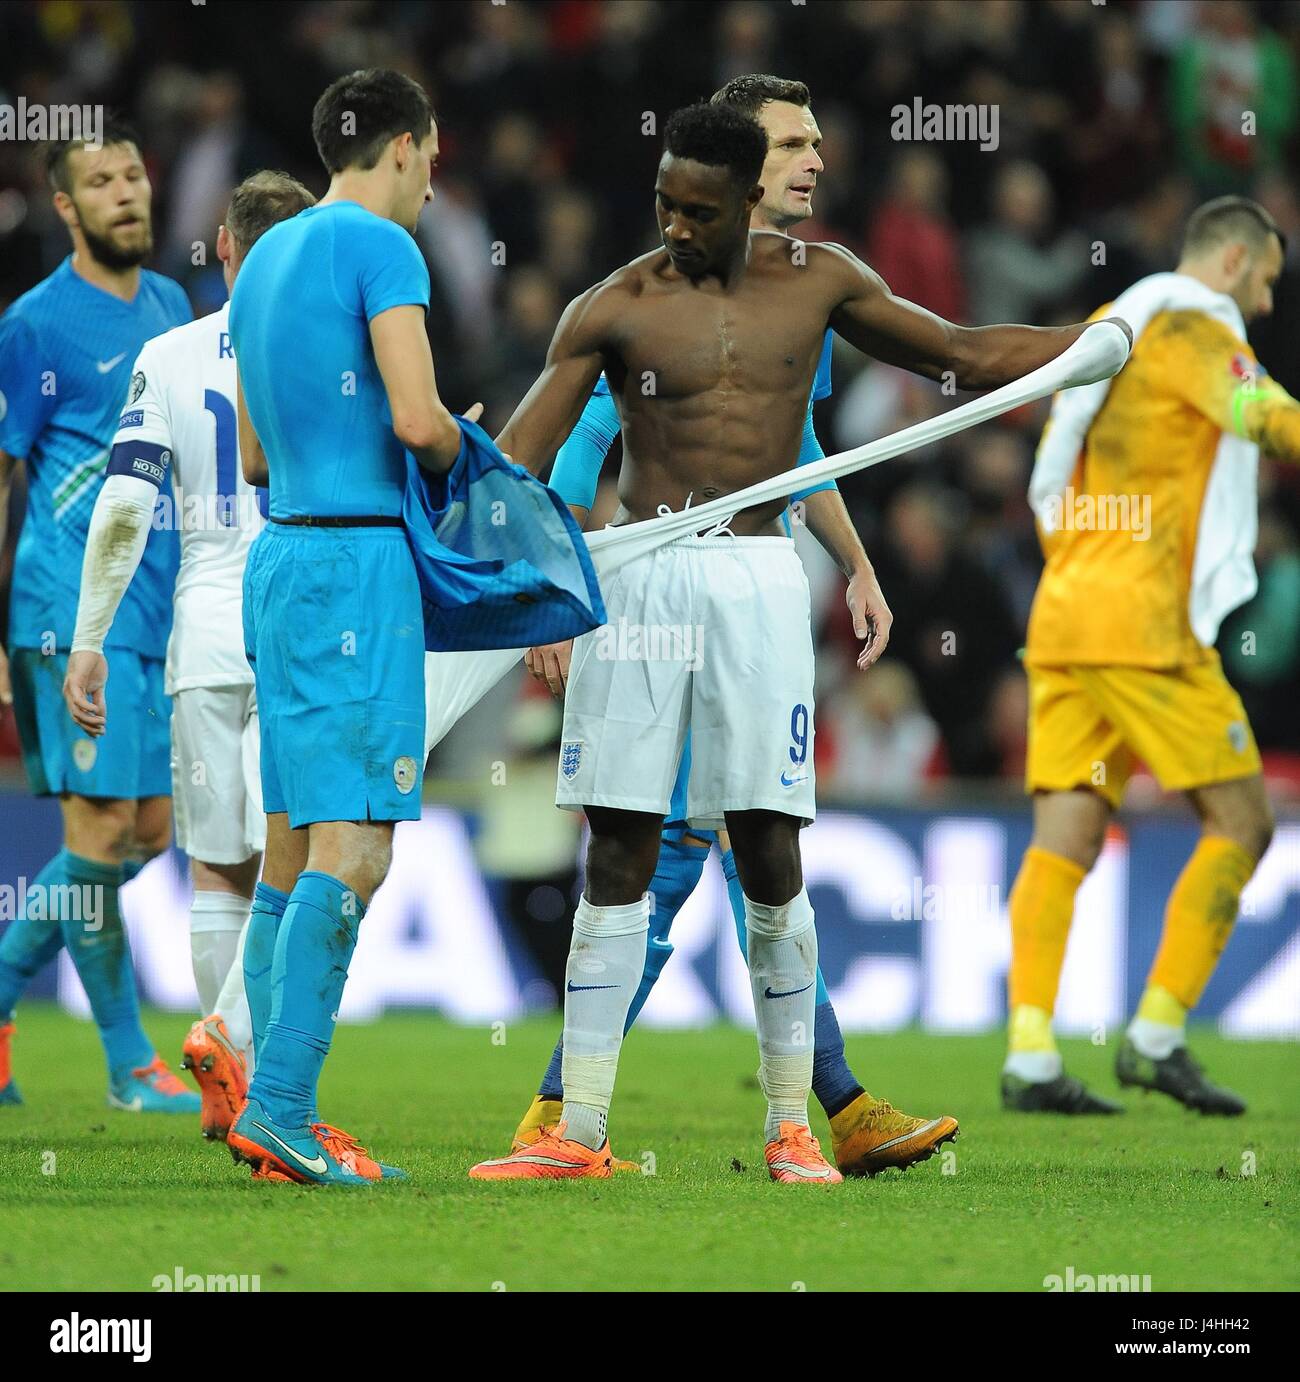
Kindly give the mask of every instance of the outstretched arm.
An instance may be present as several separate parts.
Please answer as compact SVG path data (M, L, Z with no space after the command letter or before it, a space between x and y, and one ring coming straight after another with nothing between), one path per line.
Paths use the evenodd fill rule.
M603 351L609 308L609 289L603 284L591 288L568 305L557 327L547 357L545 367L496 440L500 449L535 475L540 472L571 433L589 399L604 365Z
M1020 325L961 327L893 294L880 276L839 245L817 246L838 259L832 270L842 278L843 297L830 317L829 326L865 354L932 379L951 374L959 388L975 390L991 389L1011 382L1052 361L1081 335L1088 323L1059 327L1036 327ZM1107 319L1119 322L1131 340L1131 330L1116 318Z

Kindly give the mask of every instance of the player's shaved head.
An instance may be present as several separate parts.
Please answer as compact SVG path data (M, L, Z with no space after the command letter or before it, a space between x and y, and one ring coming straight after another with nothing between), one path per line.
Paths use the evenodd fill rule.
M1213 289L1231 296L1248 322L1273 311L1273 288L1284 265L1285 238L1271 214L1257 202L1241 196L1225 196L1206 203L1193 212L1186 227L1179 271L1197 278Z
M374 68L355 71L337 79L319 98L313 112L312 131L320 157L331 176L347 169L369 170L375 167L388 143L409 131L416 146L422 144L432 129L436 118L427 94L417 82L395 70Z
M725 169L736 189L744 193L758 182L767 152L767 137L761 125L750 115L735 106L708 102L681 108L670 116L664 131L664 153L675 159L688 160L712 167Z
M1254 255L1266 248L1272 236L1276 236L1284 251L1286 240L1272 215L1261 204L1242 196L1230 195L1214 199L1200 206L1190 216L1184 234L1183 253L1185 257L1198 257L1230 243L1244 242Z
M240 253L246 255L259 238L272 226L295 215L316 203L316 198L304 185L287 173L276 170L261 170L244 179L232 194L224 224L237 243Z

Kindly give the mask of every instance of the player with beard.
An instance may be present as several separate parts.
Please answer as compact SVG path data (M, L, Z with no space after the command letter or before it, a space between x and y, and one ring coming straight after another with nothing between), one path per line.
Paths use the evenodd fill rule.
M28 503L14 564L7 657L0 652L0 697L13 703L31 791L60 798L64 846L38 875L0 943L0 1104L22 1102L9 1070L13 1007L31 978L67 943L97 1023L108 1065L110 1106L130 1111L198 1112L199 1101L166 1066L141 1027L134 971L119 906L119 887L170 842L170 752L164 662L179 549L175 528L153 529L112 631L115 712L111 729L100 740L85 736L67 715L61 692L73 633L87 530L120 416L146 384L131 368L145 341L192 318L180 285L141 267L152 251L151 185L133 132L109 120L99 146L73 139L52 146L46 159L54 204L72 239L73 251L52 274L11 305L0 320L0 522L6 514L13 467L21 459L27 467Z

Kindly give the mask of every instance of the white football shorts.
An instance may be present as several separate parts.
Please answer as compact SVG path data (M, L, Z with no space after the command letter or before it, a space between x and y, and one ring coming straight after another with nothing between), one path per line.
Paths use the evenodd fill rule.
M213 688L190 688L173 693L171 718L173 795L177 845L190 857L209 864L235 864L264 849L266 833L261 794L258 715L252 683Z
M576 640L565 699L556 804L572 810L594 805L667 815L683 751L690 745L685 819L699 828L721 829L726 810L767 809L810 821L814 818L813 719L814 653L811 634L809 587L801 560L789 538L688 535L631 560L601 582L609 622Z

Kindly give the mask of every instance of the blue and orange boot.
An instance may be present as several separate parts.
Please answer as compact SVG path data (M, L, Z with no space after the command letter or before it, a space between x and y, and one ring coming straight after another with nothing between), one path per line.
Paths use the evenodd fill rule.
M246 1062L242 1053L234 1047L223 1020L214 1014L193 1024L183 1046L182 1067L192 1074L199 1086L201 1098L201 1131L206 1139L225 1141L247 1095L248 1083Z
M20 1105L24 1102L12 1075L10 1041L16 1030L15 1022L10 1021L0 1025L0 1106L9 1105Z
M250 1164L256 1179L283 1180L307 1184L361 1186L384 1180L407 1179L405 1171L376 1161L353 1137L337 1128L319 1121L300 1128L285 1128L273 1123L257 1100L249 1097L227 1135L227 1145L235 1159Z
M147 1066L132 1070L127 1076L111 1082L107 1098L109 1106L122 1111L158 1113L195 1114L200 1111L201 1101L199 1096L186 1088L180 1078L168 1069L161 1056L155 1055L154 1060Z

